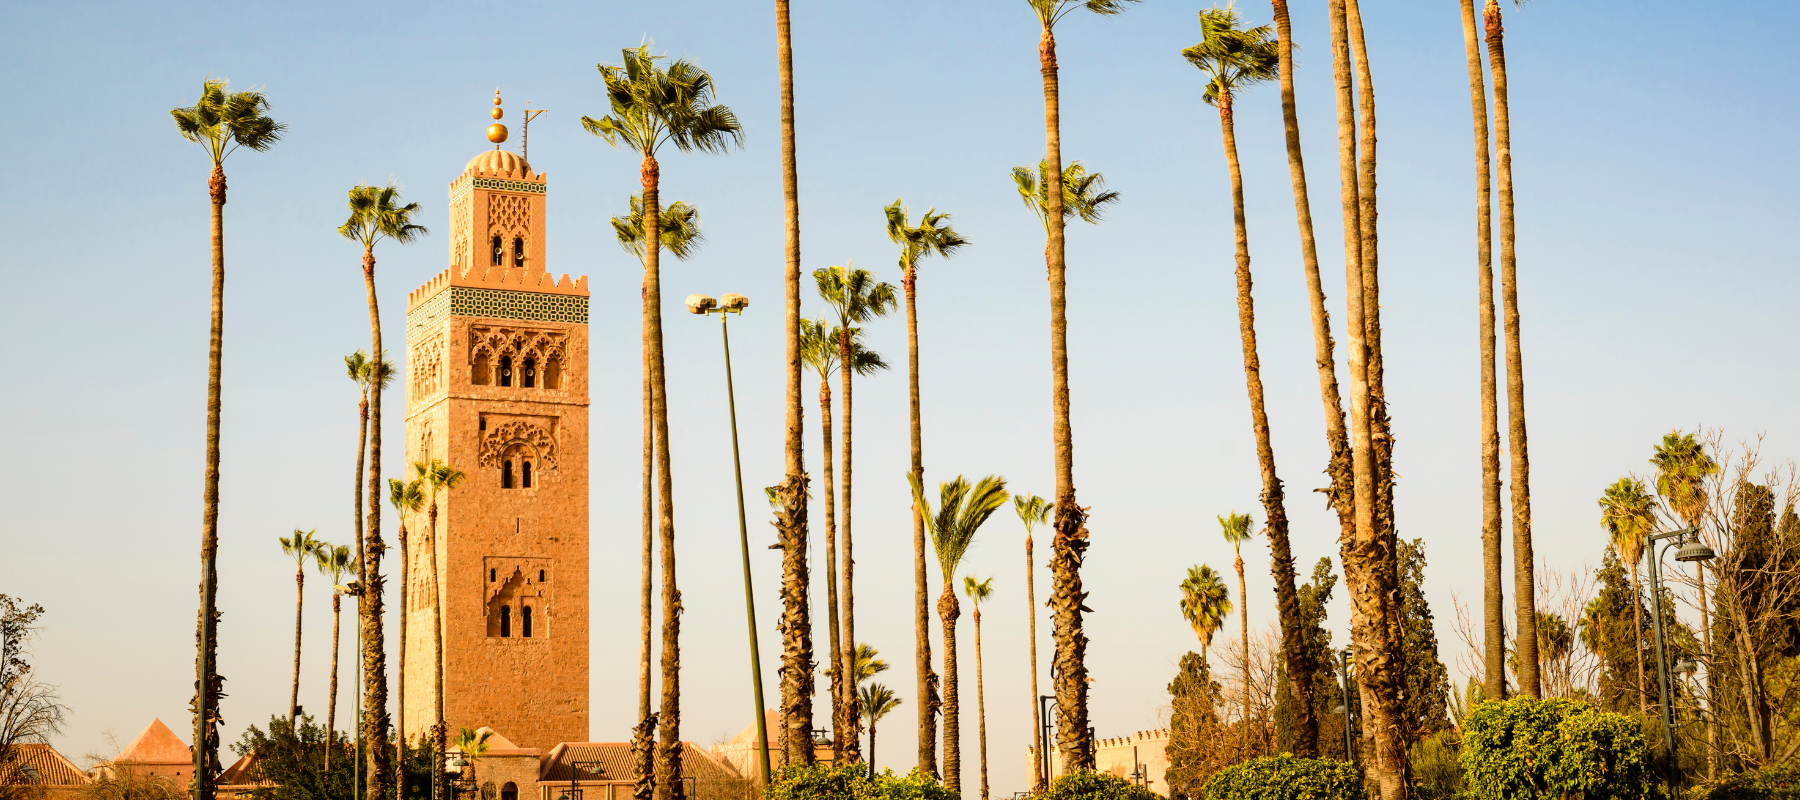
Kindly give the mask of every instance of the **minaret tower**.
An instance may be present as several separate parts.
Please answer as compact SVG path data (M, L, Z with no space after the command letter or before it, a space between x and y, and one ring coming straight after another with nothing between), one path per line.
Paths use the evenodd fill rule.
M406 519L410 562L405 705L401 710L409 738L427 733L435 720L433 608L441 592L445 721L451 736L461 727L489 726L524 748L543 748L589 738L588 281L546 271L546 176L500 145L508 134L498 121L487 130L495 149L479 152L450 185L450 267L409 295L407 315L405 463L439 459L467 474L465 481L441 497L435 542L425 513ZM439 580L433 585L429 548L435 548ZM497 90L492 117L503 117Z

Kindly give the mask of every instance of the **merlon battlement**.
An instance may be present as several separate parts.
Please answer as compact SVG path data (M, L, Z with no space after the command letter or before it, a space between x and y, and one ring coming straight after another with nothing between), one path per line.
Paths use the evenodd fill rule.
M585 297L590 295L587 275L574 279L564 273L559 279L546 272L525 268L487 267L475 267L458 274L456 268L446 269L409 294L408 311L450 286L519 291Z

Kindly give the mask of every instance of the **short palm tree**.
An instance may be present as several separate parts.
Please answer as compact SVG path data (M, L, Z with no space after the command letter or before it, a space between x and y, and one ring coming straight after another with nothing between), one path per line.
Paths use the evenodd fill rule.
M871 645L865 642L857 644L852 655L852 682L853 686L859 686L877 675L890 669L890 665L883 659L879 658L879 651Z
M1035 495L1014 494L1013 499L1014 509L1026 529L1025 548L1027 559L1026 579L1029 620L1029 632L1031 705L1033 712L1033 731L1043 731L1042 711L1038 699L1039 695L1036 640L1037 606L1035 602L1034 576L1035 572L1032 532L1037 525L1048 525L1053 508L1042 498ZM1047 788L1041 784L1044 773L1042 748L1033 746L1033 794L1039 794Z
M611 112L602 118L582 117L584 128L616 148L622 146L640 155L644 241L661 241L660 167L655 154L666 144L682 151L723 152L742 141L742 129L730 108L715 103L712 76L688 59L676 59L662 66L647 44L622 50L622 65L599 64ZM667 782L667 800L684 798L679 737L679 596L675 573L672 469L670 461L661 310L660 246L644 249L644 337L649 344L648 364L652 386L652 418L658 448L657 470L663 606L662 695L659 725L663 731L657 775ZM784 729L810 729L809 688L799 685L810 645L810 626L804 622L804 576L799 599L784 596L784 632L799 639L784 646L783 718ZM803 540L784 553L784 578L805 570L788 563L805 555ZM811 762L810 747L794 747L801 760Z
M1645 537L1655 529L1655 501L1642 482L1625 476L1606 488L1599 502L1602 526L1607 530L1611 547L1629 567L1633 591L1634 636L1637 665L1640 713L1648 714L1646 675L1641 638L1638 634L1643 630L1641 593L1638 568L1642 558Z
M987 475L972 486L960 475L954 480L940 483L938 508L933 510L917 474L909 473L916 514L923 518L938 560L944 587L937 604L944 642L944 737L943 741L944 785L953 792L960 794L960 707L958 691L956 624L961 611L954 590L954 575L981 525L1008 500L1004 477Z
M181 137L202 146L212 164L208 184L211 203L211 264L212 268L205 463L202 518L201 577L196 687L206 687L194 696L194 755L195 797L211 798L214 778L222 769L218 759L218 704L224 693L216 667L216 611L219 481L224 260L223 210L227 196L227 183L222 163L239 148L265 152L278 142L287 126L268 117L269 101L260 91L228 92L229 81L207 77L196 105L170 110Z
M1707 503L1705 480L1719 471L1718 465L1694 434L1671 431L1656 448L1650 462L1657 470L1656 488L1671 510L1689 526L1697 530L1705 514ZM1707 602L1705 561L1695 561L1699 606L1701 614L1702 652L1709 654L1713 652L1710 631L1710 607ZM1716 774L1717 727L1713 715L1707 715L1708 775ZM1492 6L1495 23L1490 26L1489 51L1498 48L1498 7ZM1718 696L1713 690L1711 665L1707 670L1708 696Z
M464 472L435 458L428 463L414 461L413 468L426 500L430 539L421 544L427 553L432 599L433 675L434 723L432 734L433 752L442 752L446 744L447 730L444 713L443 597L445 586L440 574L438 552L441 543L438 535L439 495L446 495L467 477ZM434 769L434 797L444 797L441 772Z
M1226 617L1234 610L1228 595L1228 590L1218 573L1209 566L1204 564L1188 568L1187 577L1180 584L1181 595L1180 607L1183 615L1194 631L1202 646L1202 660L1206 660L1210 644Z
M872 271L854 268L853 263L813 271L817 291L836 318L839 363L854 363L852 333L875 319L887 316L896 306L896 294L893 285L877 280ZM841 489L841 510L839 536L846 565L850 563L853 549L852 522L853 377L867 372L859 370L839 370L842 389L842 450L839 474ZM842 590L844 642L855 642L854 597L847 577ZM854 728L860 719L852 707L846 711L846 718ZM852 751L848 756L854 761L858 737L845 737ZM854 705L856 698L852 689L844 700L847 705Z
M973 576L964 576L964 592L971 600L975 639L975 649L977 662L978 733L980 768L981 772L980 793L982 800L988 800L987 740L985 721L985 701L983 660L981 641L981 623L980 604L992 595L992 576L983 581L976 581Z
M1222 536L1234 549L1236 571L1240 586L1239 611L1242 632L1243 662L1243 718L1246 722L1250 719L1248 626L1247 621L1247 594L1244 567L1241 551L1242 544L1255 536L1252 520L1248 515L1233 512L1227 516L1218 517L1222 530Z
M296 561L296 596L295 639L293 665L293 675L289 708L291 725L298 716L298 690L301 656L302 614L305 561L317 558L321 550L327 548L327 544L315 537L315 531L301 531L296 529L291 537L279 537L282 553Z
M903 702L891 690L880 684L870 684L861 688L859 700L862 716L868 723L869 747L868 761L870 774L876 769L875 754L876 722Z
M338 689L338 676L340 629L340 607L341 593L337 590L346 575L355 575L357 565L350 547L343 545L332 546L322 543L315 556L319 572L328 578L333 588L332 599L333 627L327 727L328 734L335 736L335 714ZM331 750L328 746L325 757L325 765L329 768Z
M396 684L397 706L404 710L405 703L408 624L411 614L408 587L412 584L411 548L408 544L406 522L408 515L416 514L423 509L426 500L423 479L407 481L389 478L389 499L397 515L397 539L402 557L399 626L399 641ZM402 747L408 744L404 723L407 715L403 711L397 715L396 739ZM406 797L404 789L405 770L396 770L395 798Z
M646 327L642 334L642 383L643 449L640 617L639 722L634 728L634 753L647 760L636 767L644 786L638 788L646 800L654 788L654 771L652 739L655 725L651 705L653 567L654 559L655 480L654 476L655 452L653 398L648 331ZM676 201L657 214L659 244L684 262L693 255L704 240L697 208L683 201ZM627 215L613 217L611 221L618 243L625 249L645 262L644 212L641 195L632 195Z
M839 586L841 582L845 599L849 598L853 569L848 537L844 540L843 571L840 579L835 517L836 509L833 470L832 413L830 378L840 365L840 338L838 328L823 320L803 320L801 324L801 349L803 360L820 376L821 431L823 446L826 527L827 617L830 647L827 673L831 676L833 720L834 729L845 734L833 737L834 759L843 760L846 744L852 756L857 754L856 721L851 717L855 712L856 686L840 678L846 672L840 668L851 656L845 648L850 636L839 623ZM864 347L861 340L862 329L851 329L851 360L859 374L866 375L889 367L879 354Z
M884 208L887 236L900 249L899 259L905 296L908 350L909 412L912 472L923 482L922 449L922 423L919 380L916 293L919 262L934 254L946 259L969 243L949 224L952 215L929 209L915 226L908 222L909 213L902 200L898 199ZM920 764L935 776L935 722L938 709L935 687L936 681L930 666L929 617L924 528L920 517L914 514L914 597L915 663L919 696L919 742Z

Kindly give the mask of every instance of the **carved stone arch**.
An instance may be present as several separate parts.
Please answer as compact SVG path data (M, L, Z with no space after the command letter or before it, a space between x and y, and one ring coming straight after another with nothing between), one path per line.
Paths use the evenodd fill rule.
M527 420L515 419L491 425L482 440L478 463L483 467L496 468L512 453L522 449L529 452L536 462L550 469L557 469L557 449L554 435L548 427Z

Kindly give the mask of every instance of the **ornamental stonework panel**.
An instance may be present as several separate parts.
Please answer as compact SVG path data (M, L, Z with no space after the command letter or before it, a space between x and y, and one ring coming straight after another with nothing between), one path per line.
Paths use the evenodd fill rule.
M443 294L448 294L450 299L450 313L456 316L581 324L588 324L588 297L547 294L534 292L470 288L457 286L448 288Z
M550 469L557 469L556 417L550 417L482 414L483 430L480 437L479 466L491 468L496 467L510 455L523 451L535 457L541 465Z

